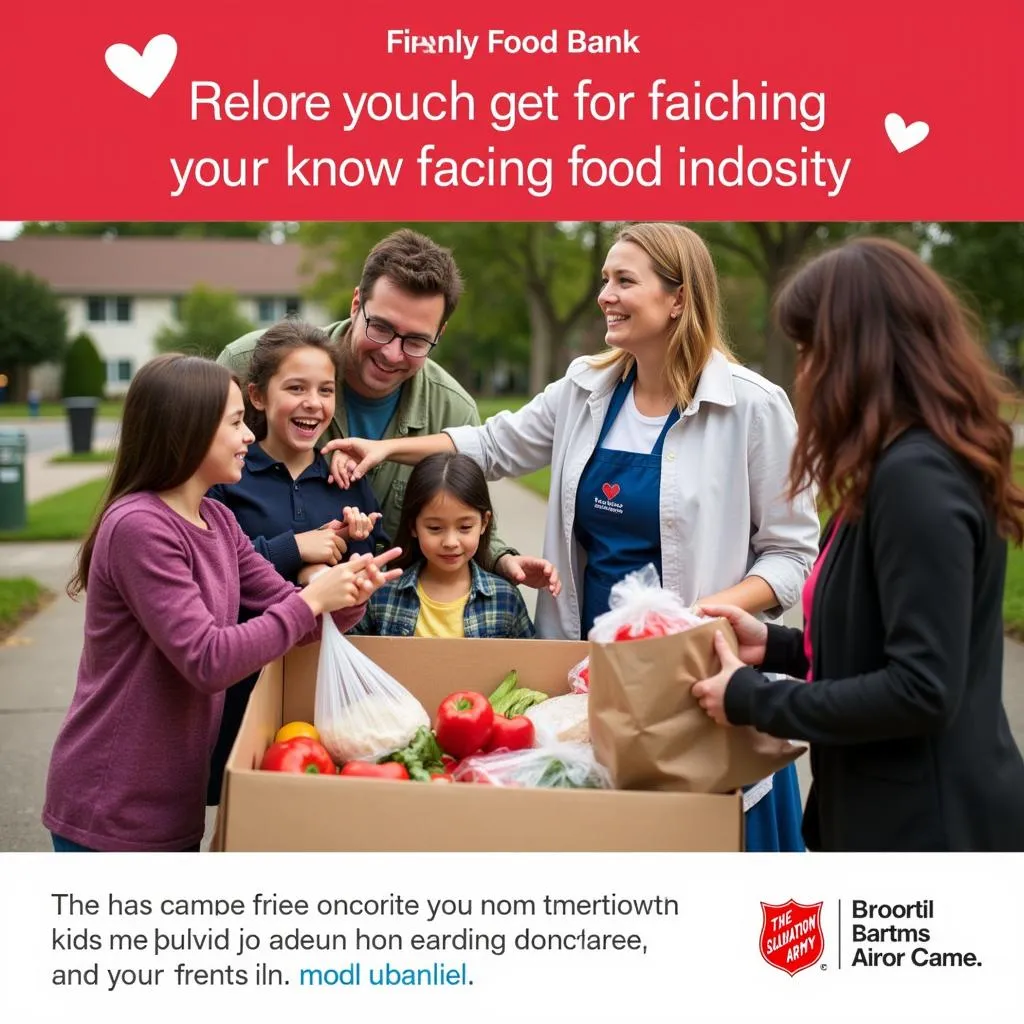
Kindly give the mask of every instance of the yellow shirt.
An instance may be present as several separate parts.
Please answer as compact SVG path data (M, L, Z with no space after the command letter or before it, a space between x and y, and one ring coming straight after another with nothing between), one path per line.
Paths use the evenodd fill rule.
M432 599L425 593L421 583L417 581L417 593L420 603L420 609L413 635L417 637L450 638L464 638L464 613L469 593L454 601L448 602L439 602Z

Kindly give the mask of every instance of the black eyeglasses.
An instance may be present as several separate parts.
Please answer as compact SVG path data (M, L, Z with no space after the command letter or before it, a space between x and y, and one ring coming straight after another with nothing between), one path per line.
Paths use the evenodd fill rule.
M437 342L436 337L433 341L420 335L403 335L396 331L387 322L370 317L365 309L365 305L360 305L365 322L365 335L372 342L379 345L386 345L396 338L400 339L402 351L407 355L413 357L423 357L428 355Z

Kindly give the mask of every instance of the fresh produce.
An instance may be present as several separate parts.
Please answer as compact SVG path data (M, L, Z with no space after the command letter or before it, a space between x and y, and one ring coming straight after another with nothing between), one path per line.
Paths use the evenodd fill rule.
M526 715L534 725L537 738L542 746L555 742L589 742L588 694L571 693L551 698L542 704L527 710Z
M321 743L321 737L315 726L310 723L302 721L293 721L282 726L277 732L274 738L274 743L283 742L299 737L307 737Z
M518 685L518 676L516 670L511 670L488 699L496 715L513 718L523 714L527 709L547 699L547 694L540 691L523 688Z
M444 760L444 753L434 734L427 726L418 729L411 743L405 747L390 754L381 760L381 764L393 762L404 766L410 779L417 781L430 781L433 775L444 775L447 769Z
M429 724L429 716L419 701L403 688L393 694L389 691L367 694L357 701L341 703L331 714L317 719L323 743L339 762L361 759L377 759L407 745L420 727Z
M638 628L631 623L619 626L614 635L614 642L630 641L667 636L681 631L681 624L671 621L657 612L648 612L643 618L642 626Z
M346 763L341 769L339 775L353 777L385 779L399 781L411 778L405 766L397 762L389 762L378 764L368 761L354 760Z
M489 738L493 725L495 713L487 698L477 692L465 690L452 693L440 704L437 717L436 739L444 751L458 758L463 758L479 750Z
M315 774L335 774L336 770L333 760L322 744L308 737L297 737L287 741L275 743L269 747L264 756L260 766L262 770Z
M575 743L562 743L548 747L509 751L498 751L465 759L453 774L454 781L488 784L499 787L598 789L611 788L610 774L595 759L592 748L588 745Z
M484 752L489 752L501 749L512 750L518 750L532 747L535 739L535 730L533 722L523 714L514 718L508 718L501 716L495 717L491 735L483 748Z
M579 763L574 764L553 756L535 786L543 788L599 789L608 787L608 782L596 768L590 771L581 772Z

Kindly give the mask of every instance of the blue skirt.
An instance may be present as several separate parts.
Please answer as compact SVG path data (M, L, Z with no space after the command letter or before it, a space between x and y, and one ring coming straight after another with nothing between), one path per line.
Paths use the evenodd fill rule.
M745 814L746 847L746 852L805 852L806 848L801 833L803 811L798 778L795 764L791 764L773 775L772 789Z

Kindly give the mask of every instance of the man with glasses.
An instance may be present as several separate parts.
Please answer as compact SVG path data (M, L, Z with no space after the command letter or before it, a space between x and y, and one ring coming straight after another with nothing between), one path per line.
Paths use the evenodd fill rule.
M433 433L452 426L480 424L476 403L455 379L430 358L462 293L462 281L452 254L425 236L404 228L386 237L371 250L352 300L350 318L324 328L339 347L342 365L335 416L320 442L351 436L379 439ZM385 461L370 473L370 483L383 511L382 529L392 539L396 534L405 487L413 467ZM552 581L550 566L538 558L522 556L495 535L492 546L496 570L512 582L546 589ZM229 344L217 358L244 383L247 378L251 353L263 331L254 331Z

